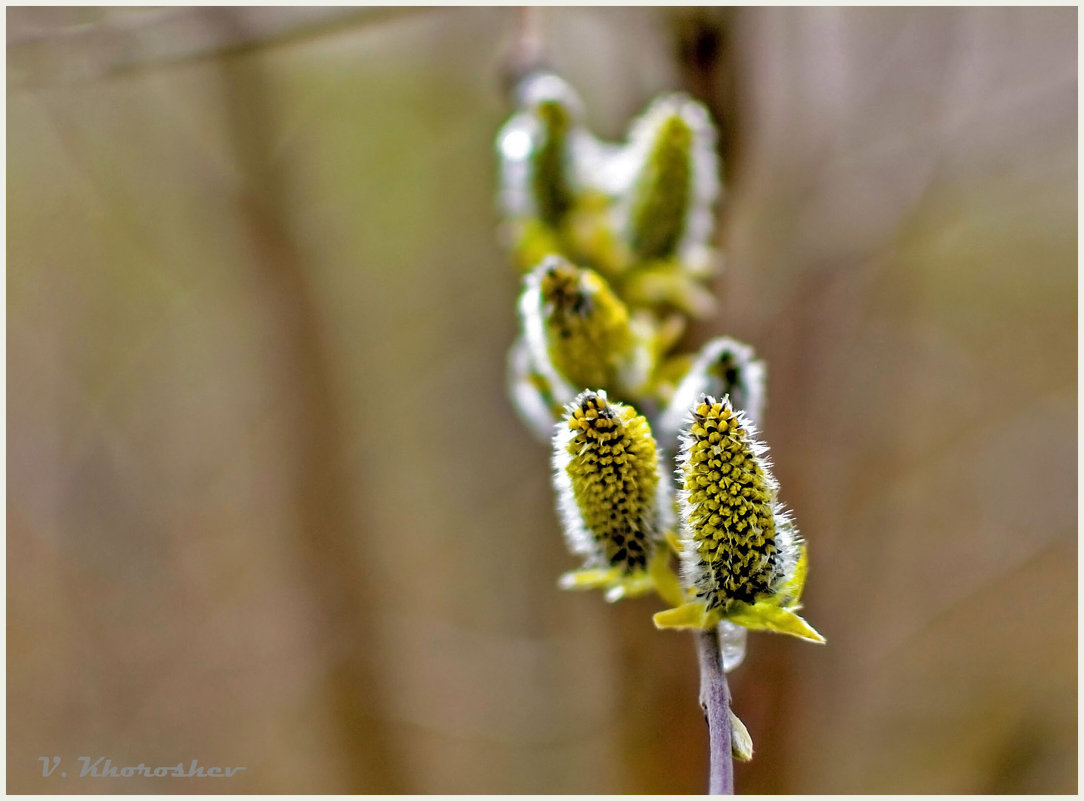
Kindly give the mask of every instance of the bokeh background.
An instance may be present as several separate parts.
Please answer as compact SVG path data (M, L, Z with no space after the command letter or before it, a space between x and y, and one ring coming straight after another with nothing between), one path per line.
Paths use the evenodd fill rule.
M135 792L698 793L706 786L706 745L691 638L652 630L650 599L607 606L596 596L557 592L555 577L575 564L559 538L546 452L518 423L506 398L504 372L518 282L496 237L494 134L509 111L501 81L524 17L517 8L248 8L7 9L7 779L9 792ZM720 227L719 311L689 341L724 332L752 342L770 365L766 428L784 494L812 548L806 612L830 646L756 634L731 689L759 753L736 773L740 792L1075 792L1077 785L1077 9L545 9L531 14L551 63L582 92L594 130L614 140L655 93L682 87L704 100L720 120L728 192ZM76 757L109 757L114 764L246 766L234 779L79 779ZM69 776L43 778L40 757L57 755Z

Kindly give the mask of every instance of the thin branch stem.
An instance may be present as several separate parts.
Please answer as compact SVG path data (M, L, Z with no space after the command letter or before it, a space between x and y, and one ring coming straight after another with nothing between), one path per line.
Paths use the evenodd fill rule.
M734 794L732 748L731 744L730 699L717 629L713 628L695 633L697 645L701 680L700 701L709 729L710 768L709 773L709 794Z
M504 55L500 74L503 91L509 96L513 96L519 83L530 73L549 67L545 50L541 26L542 8L525 6L516 9L514 28Z

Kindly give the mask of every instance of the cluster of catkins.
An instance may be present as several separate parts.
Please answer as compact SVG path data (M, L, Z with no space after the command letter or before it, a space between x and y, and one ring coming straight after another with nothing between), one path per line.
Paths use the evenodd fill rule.
M536 73L519 83L516 111L498 134L503 232L523 281L518 306L520 329L508 359L510 395L525 425L551 446L557 503L568 546L584 563L561 578L562 587L603 590L608 601L654 592L673 607L654 615L657 627L772 630L823 643L823 638L796 614L806 571L806 548L791 517L778 498L778 486L756 429L765 401L765 368L749 346L727 337L712 338L695 354L672 353L689 321L711 313L714 299L706 284L719 260L712 246L720 187L714 128L704 107L679 93L658 99L633 123L626 144L603 143L586 128L581 100L565 81L551 73Z

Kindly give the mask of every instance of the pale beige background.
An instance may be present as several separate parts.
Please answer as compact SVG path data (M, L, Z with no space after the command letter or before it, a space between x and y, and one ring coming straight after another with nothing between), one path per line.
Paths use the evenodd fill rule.
M8 790L18 792L701 792L707 763L689 639L651 630L649 600L607 607L595 597L557 593L554 578L574 564L560 542L548 481L548 454L523 431L505 399L503 372L517 283L495 238L493 135L507 113L497 75L518 15L514 9L8 9L8 507ZM720 311L693 339L723 331L752 341L771 366L767 436L784 493L812 547L807 613L830 647L759 635L732 681L736 708L754 734L759 755L736 773L741 792L1075 792L1077 770L1076 13L1074 9L755 10L703 12L722 33L715 51L701 38L699 69L682 65L676 41L696 28L696 14L656 9L547 9L542 28L554 62L583 93L595 129L614 138L656 91L690 86L726 116L727 181ZM245 765L233 780L77 779L81 754L132 764ZM69 778L42 778L39 756L60 755Z

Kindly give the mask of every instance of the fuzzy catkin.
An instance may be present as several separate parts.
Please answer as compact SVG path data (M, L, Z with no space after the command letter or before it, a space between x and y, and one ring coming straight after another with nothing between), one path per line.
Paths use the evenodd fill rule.
M628 311L606 282L594 271L577 267L562 258L554 256L543 261L525 280L525 290L519 305L528 344L532 348L536 364L551 365L559 378L572 387L612 387L618 381L622 367L634 344ZM567 402L572 396L571 391L561 402Z
M656 548L659 535L659 490L658 451L646 419L629 406L609 401L604 391L584 391L570 404L554 438L554 481L567 540L571 550L585 557L585 567L617 567L626 574L645 569Z
M778 593L794 571L797 562L799 539L794 527L777 500L778 485L771 473L765 447L756 440L753 426L743 413L734 411L726 397L719 401L707 395L696 407L683 437L679 464L684 580L705 603L709 611L717 608L728 609L734 601L751 604Z

